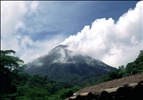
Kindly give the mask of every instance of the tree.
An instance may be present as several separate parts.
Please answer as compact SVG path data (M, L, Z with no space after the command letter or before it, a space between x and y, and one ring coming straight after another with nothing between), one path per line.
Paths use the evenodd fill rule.
M24 62L17 57L11 55L12 53L15 54L15 51L11 50L0 50L0 63L1 61L0 66L0 71L4 71L5 69L9 69L7 70L12 71L22 68L22 66Z
M119 66L118 71L117 69L118 78L122 78L124 76L126 68L122 65L123 66Z
M22 67L24 62L17 57L11 55L11 54L15 54L15 51L11 50L0 50L0 93L12 93L16 91L16 88L13 84L12 86L12 81L16 75L16 74Z
M126 69L126 76L131 75L138 74L139 73L143 73L143 50L141 50L138 56L135 61L132 62L127 64Z

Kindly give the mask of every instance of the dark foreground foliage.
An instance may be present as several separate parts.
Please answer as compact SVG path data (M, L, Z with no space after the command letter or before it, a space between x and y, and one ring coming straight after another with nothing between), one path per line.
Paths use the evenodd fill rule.
M80 88L76 86L72 86L68 84L59 82L55 82L47 79L47 76L43 77L36 75L30 76L32 75L25 74L22 69L23 68L23 64L24 62L18 58L12 55L13 54L15 54L15 51L11 50L1 50L0 53L0 91L0 100L62 100L74 94L72 93Z
M16 100L61 100L74 94L72 93L76 91L80 88L76 87L72 87L72 86L65 83L55 82L47 79L47 77L41 77L37 75L31 76L30 76L26 74L17 74L17 78L15 78L13 79L11 84L12 84L15 89L16 90L10 93L8 92L2 92L0 96L1 100L13 100L11 99Z

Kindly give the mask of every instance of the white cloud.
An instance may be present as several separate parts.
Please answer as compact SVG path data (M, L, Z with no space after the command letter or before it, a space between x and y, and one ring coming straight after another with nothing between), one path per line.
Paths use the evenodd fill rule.
M99 59L108 64L116 67L127 64L127 63L132 61L136 58L139 53L140 50L143 49L142 38L143 31L141 30L143 29L142 20L143 16L141 15L143 14L142 10L143 2L141 1L137 3L135 9L131 9L126 13L120 17L116 24L112 18L109 18L108 20L104 18L95 20L92 24L92 26L85 26L81 32L77 33L77 35L73 35L68 38L63 42L60 44L64 44L68 45L71 50L89 55L97 59Z
M48 53L51 49L59 44L63 39L64 38L60 37L56 38L56 37L51 40L37 41L33 42L29 37L24 37L21 42L22 42L21 44L21 48L22 50L16 54L19 55L21 59L23 59L25 62L26 63L36 59L37 58L46 54L48 54Z
M1 37L2 45L2 49L13 49L17 51L21 49L19 48L18 43L18 38L15 32L17 27L21 27L20 26L22 27L22 22L20 21L26 12L27 10L25 6L25 3L21 1L14 1L16 2L10 1L2 1L1 4L2 2L1 7L2 5L1 9L2 13L1 18Z
M23 21L25 15L35 13L37 14L37 10L39 3L36 1L2 1L1 3L2 7L1 12L2 10L1 23L1 29L2 29L1 33L2 49L11 49L16 51L16 56L18 56L27 63L28 62L33 60L40 56L48 53L50 49L57 45L63 40L63 36L53 37L53 39L40 41L33 41L31 37L28 35L33 33L25 34L27 33L21 33L21 30L23 30L27 28L26 24Z
M129 10L128 12L121 16L119 20L118 20L116 24L112 18L108 19L108 20L104 18L95 20L92 24L92 26L85 26L83 30L75 35L73 35L66 39L65 40L62 44L66 44L70 46L70 49L74 50L74 51L86 54L93 57L97 59L99 59L110 65L117 66L124 64L133 60L138 54L140 49L143 49L142 38L143 38L142 31L143 27L142 23L142 17L143 12L142 8L143 2L139 2L136 6L136 8L132 10ZM29 16L32 15L39 14L37 10L39 6L39 2L37 1L2 1L1 4L1 33L2 49L12 49L16 51L18 56L26 62L30 61L45 54L49 52L49 50L60 43L63 39L65 37L59 35L50 40L45 40L39 41L37 40L33 41L29 35L24 33L20 33L22 32L18 30L23 30L28 28L30 26L26 26L26 25L23 21L25 15L29 14ZM29 34L33 34L36 29L35 27L34 31L32 31L28 30ZM38 28L38 31L40 31L40 28ZM47 22L47 19L46 21L43 22Z
M37 11L37 6L38 8L39 2L37 1L33 1L30 6L30 10L33 12Z

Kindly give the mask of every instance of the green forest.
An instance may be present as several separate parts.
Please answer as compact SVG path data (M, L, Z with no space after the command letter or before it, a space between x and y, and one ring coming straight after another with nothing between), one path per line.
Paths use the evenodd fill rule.
M122 65L121 67L120 65L116 71L112 71L107 74L108 75L103 76L96 81L97 82L91 83L88 85L93 85L98 84L102 82L109 81L115 79L117 79L132 75L139 74L143 73L143 50L141 50L138 56L135 60L135 61L129 63L125 66Z
M14 56L14 55L16 52L12 50L0 50L0 74L0 100L62 100L72 95L73 95L74 92L84 87L78 86L60 82L56 82L48 79L47 76L43 77L42 77L38 75L29 75L24 72L24 61L19 58ZM109 72L108 75L104 76L97 81L93 83L88 83L88 85L92 85L99 84L99 83L107 81L124 77L141 73L143 73L143 50L141 50L138 56L135 60L135 61L129 63L125 66L120 66L117 70L113 72Z

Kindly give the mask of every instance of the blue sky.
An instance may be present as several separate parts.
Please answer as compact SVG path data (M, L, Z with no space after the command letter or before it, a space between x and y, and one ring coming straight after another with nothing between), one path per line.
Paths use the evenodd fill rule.
M1 33L2 49L12 49L16 51L18 56L26 62L30 61L48 53L51 49L60 44L68 45L71 50L75 52L80 52L87 55L91 56L97 59L101 60L110 65L117 67L120 65L125 64L135 59L142 48L142 11L141 7L143 2L131 1L116 1L118 2L112 1L2 1L1 6L2 10L1 19ZM135 51L131 56L129 52ZM126 57L122 58L126 53Z

